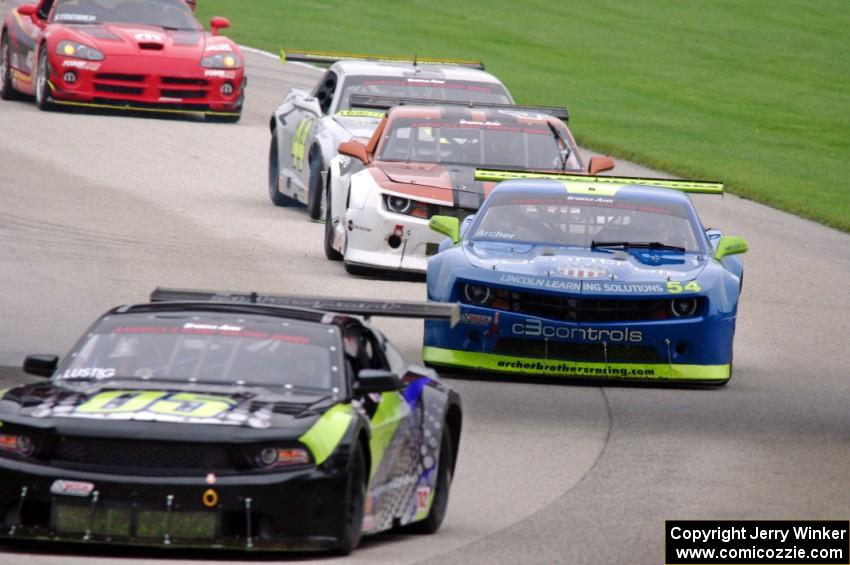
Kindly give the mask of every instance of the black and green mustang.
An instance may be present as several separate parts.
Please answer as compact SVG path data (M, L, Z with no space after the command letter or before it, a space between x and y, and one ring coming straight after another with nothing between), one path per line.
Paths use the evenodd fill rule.
M399 527L431 533L438 529L445 515L461 430L462 412L459 398L432 370L409 365L383 335L367 322L370 315L448 319L456 315L453 307L441 304L362 301L157 289L150 303L115 308L97 320L63 360L43 354L26 357L25 371L51 379L0 392L0 537L10 539L254 550L321 549L349 553L364 535Z

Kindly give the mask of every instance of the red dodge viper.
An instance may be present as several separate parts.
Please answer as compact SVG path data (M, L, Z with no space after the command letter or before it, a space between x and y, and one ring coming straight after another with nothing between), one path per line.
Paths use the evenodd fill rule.
M237 122L241 114L246 82L242 52L233 41L218 35L219 30L230 26L228 19L217 17L211 19L211 33L205 32L193 14L194 0L42 0L37 4L21 5L10 13L3 24L0 48L0 98L9 99L21 93L34 95L39 108L45 110L61 105L133 110L203 113L210 121Z

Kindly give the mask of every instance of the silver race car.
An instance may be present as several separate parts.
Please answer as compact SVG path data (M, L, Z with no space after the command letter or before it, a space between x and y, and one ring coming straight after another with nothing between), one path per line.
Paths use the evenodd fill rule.
M507 89L497 78L485 71L482 62L445 59L408 59L332 53L284 50L281 61L331 65L311 92L296 88L291 89L270 120L271 140L269 156L269 192L272 202L280 207L306 203L311 219L320 218L323 196L323 178L340 143L356 138L366 142L379 124L385 112L353 107L349 100L352 94L467 102L512 104L513 100Z

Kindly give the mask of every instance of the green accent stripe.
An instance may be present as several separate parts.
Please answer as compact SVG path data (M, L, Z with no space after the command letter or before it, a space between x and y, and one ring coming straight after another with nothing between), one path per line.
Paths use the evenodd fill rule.
M401 421L400 412L404 407L405 403L401 395L395 392L382 393L378 407L371 421L371 427L372 435L370 441L371 460L370 481L377 471L384 457L386 450L393 438Z
M59 105L90 108L120 110L134 112L169 113L186 115L189 114L201 114L215 116L239 116L239 113L229 112L223 112L200 110L182 110L151 107L149 108L96 103L87 103L59 100L53 100L52 102Z
M298 439L309 448L317 465L323 463L334 451L345 435L353 418L353 410L350 404L337 404L322 415L309 430Z
M461 351L425 346L422 355L424 361L430 364L500 373L607 380L616 379L668 381L691 381L720 382L728 380L730 376L730 365L641 364L637 363L598 363L516 357L485 353Z
M674 189L689 193L712 194L723 194L725 183L713 181L691 180L681 180L635 177L597 176L551 173L539 173L518 171L475 169L475 180L480 181L499 182L512 179L549 179L563 182L570 192L571 183L576 182L583 186L598 184L643 185ZM601 188L596 190L601 192Z

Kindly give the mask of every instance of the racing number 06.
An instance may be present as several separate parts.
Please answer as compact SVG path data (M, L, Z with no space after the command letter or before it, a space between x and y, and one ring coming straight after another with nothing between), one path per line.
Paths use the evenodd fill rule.
M213 418L230 409L236 405L236 401L225 397L188 393L171 393L155 391L124 391L118 390L100 393L86 402L77 409L77 413L94 414L123 414L137 412L145 410L156 414L189 418Z

